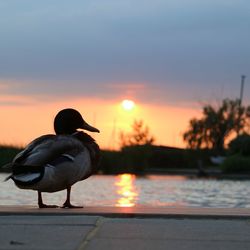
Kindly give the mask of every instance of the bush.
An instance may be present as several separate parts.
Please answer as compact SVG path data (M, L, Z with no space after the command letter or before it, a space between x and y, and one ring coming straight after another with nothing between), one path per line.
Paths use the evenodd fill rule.
M123 148L121 152L122 156L122 168L123 168L128 172L138 173L142 174L149 166L149 160L152 154L152 146L150 145L136 145L134 146L128 146Z
M223 172L228 173L243 173L250 172L250 157L245 157L240 154L237 154L227 157L221 166Z
M120 151L102 151L102 157L100 165L100 172L107 174L131 173L136 173L140 174L144 172L144 171L148 166L148 158L149 158L151 154L150 147L149 145L145 145L141 146L137 145L139 146L129 146L125 147Z
M182 149L168 147L160 146L154 146L156 147L152 147L148 165L149 165L151 169L155 169L153 168L159 169L178 168L183 168L186 163L184 157L184 150Z
M132 173L142 174L148 170L160 169L164 170L169 169L194 168L198 167L197 165L198 161L202 161L203 165L206 167L211 165L210 160L210 156L214 155L214 151L205 149L199 150L191 150L193 149L186 150L178 148L168 147L164 146L142 145L138 145L136 146L129 146L125 147L120 151L102 151L102 159L100 167L100 171L105 174Z
M229 155L225 160L221 166L223 172L228 173L246 173L250 172L250 135L246 134L243 134L232 140L229 144L229 152L228 150Z
M101 154L101 158L100 167L99 169L101 173L106 174L115 174L119 173L119 167L121 160L120 161L121 156L120 152L116 151L114 151L102 150Z
M234 139L229 143L229 154L237 154L239 153L243 155L244 156L250 156L250 135L246 134L243 134Z
M211 156L217 155L217 153L215 150L209 149L196 149L198 150L192 149L186 149L184 154L185 166L188 168L197 168L198 166L198 161L202 161L203 166L205 167L209 167L212 165L211 160L210 161Z

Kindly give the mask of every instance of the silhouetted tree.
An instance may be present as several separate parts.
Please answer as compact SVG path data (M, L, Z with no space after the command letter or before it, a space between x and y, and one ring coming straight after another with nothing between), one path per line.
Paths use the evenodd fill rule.
M146 125L145 127L144 124L142 120L137 121L136 119L132 125L132 132L126 134L123 132L120 133L120 144L122 148L126 146L145 145L151 145L154 143L155 139L152 135L150 135L149 129Z
M211 105L205 105L203 108L203 115L201 119L197 119L195 118L190 120L189 128L183 135L183 140L187 143L188 147L196 149L203 148L212 148L220 152L224 149L225 140L234 133L239 135L239 134L244 132L246 128L249 128L250 112L250 106L246 107L240 105L240 100L237 99L235 100L226 99L222 101L222 105L217 108Z

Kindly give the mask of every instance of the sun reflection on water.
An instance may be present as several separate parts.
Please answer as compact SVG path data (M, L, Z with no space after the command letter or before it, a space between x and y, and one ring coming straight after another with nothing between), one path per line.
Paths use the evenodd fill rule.
M121 175L117 175L116 178L115 186L117 186L117 194L121 195L119 196L121 197L117 200L116 205L118 207L131 207L135 206L138 193L135 186L134 182L136 178L135 175L129 174L119 174Z

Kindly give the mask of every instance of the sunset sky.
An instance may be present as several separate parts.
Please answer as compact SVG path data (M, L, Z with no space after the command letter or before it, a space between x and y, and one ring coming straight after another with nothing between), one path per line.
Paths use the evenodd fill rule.
M156 138L157 144L183 147L182 134L188 126L188 122L192 117L200 115L202 103L215 103L225 98L238 98L240 93L240 83L241 75L246 75L243 104L249 104L250 92L250 2L245 0L153 0L84 0L45 0L41 1L27 0L5 0L0 3L0 143L24 145L39 135L53 132L53 117L61 108L72 107L80 111L87 121L102 131L95 138L103 148L117 148L119 131L128 131L134 119L142 119ZM126 111L120 106L123 99L132 99L136 104L134 110Z

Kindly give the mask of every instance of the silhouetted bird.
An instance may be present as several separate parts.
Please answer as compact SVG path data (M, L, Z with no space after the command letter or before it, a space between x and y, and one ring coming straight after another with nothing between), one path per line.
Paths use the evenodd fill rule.
M64 208L74 208L80 206L73 206L70 202L70 198L71 186L77 182L87 178L96 171L99 163L100 155L100 151L99 147L93 138L82 131L77 131L77 129L82 129L94 132L99 132L99 130L86 123L79 112L73 109L68 108L60 111L56 116L54 120L54 128L56 135L50 134L39 137L30 143L24 150L17 154L11 164L12 168L12 174L6 179L11 179L15 182L16 186L22 189L30 189L38 191L38 204L40 208L55 207L58 206L44 204L42 200L42 192L56 192L62 190L67 189L67 197L65 202L63 205Z

